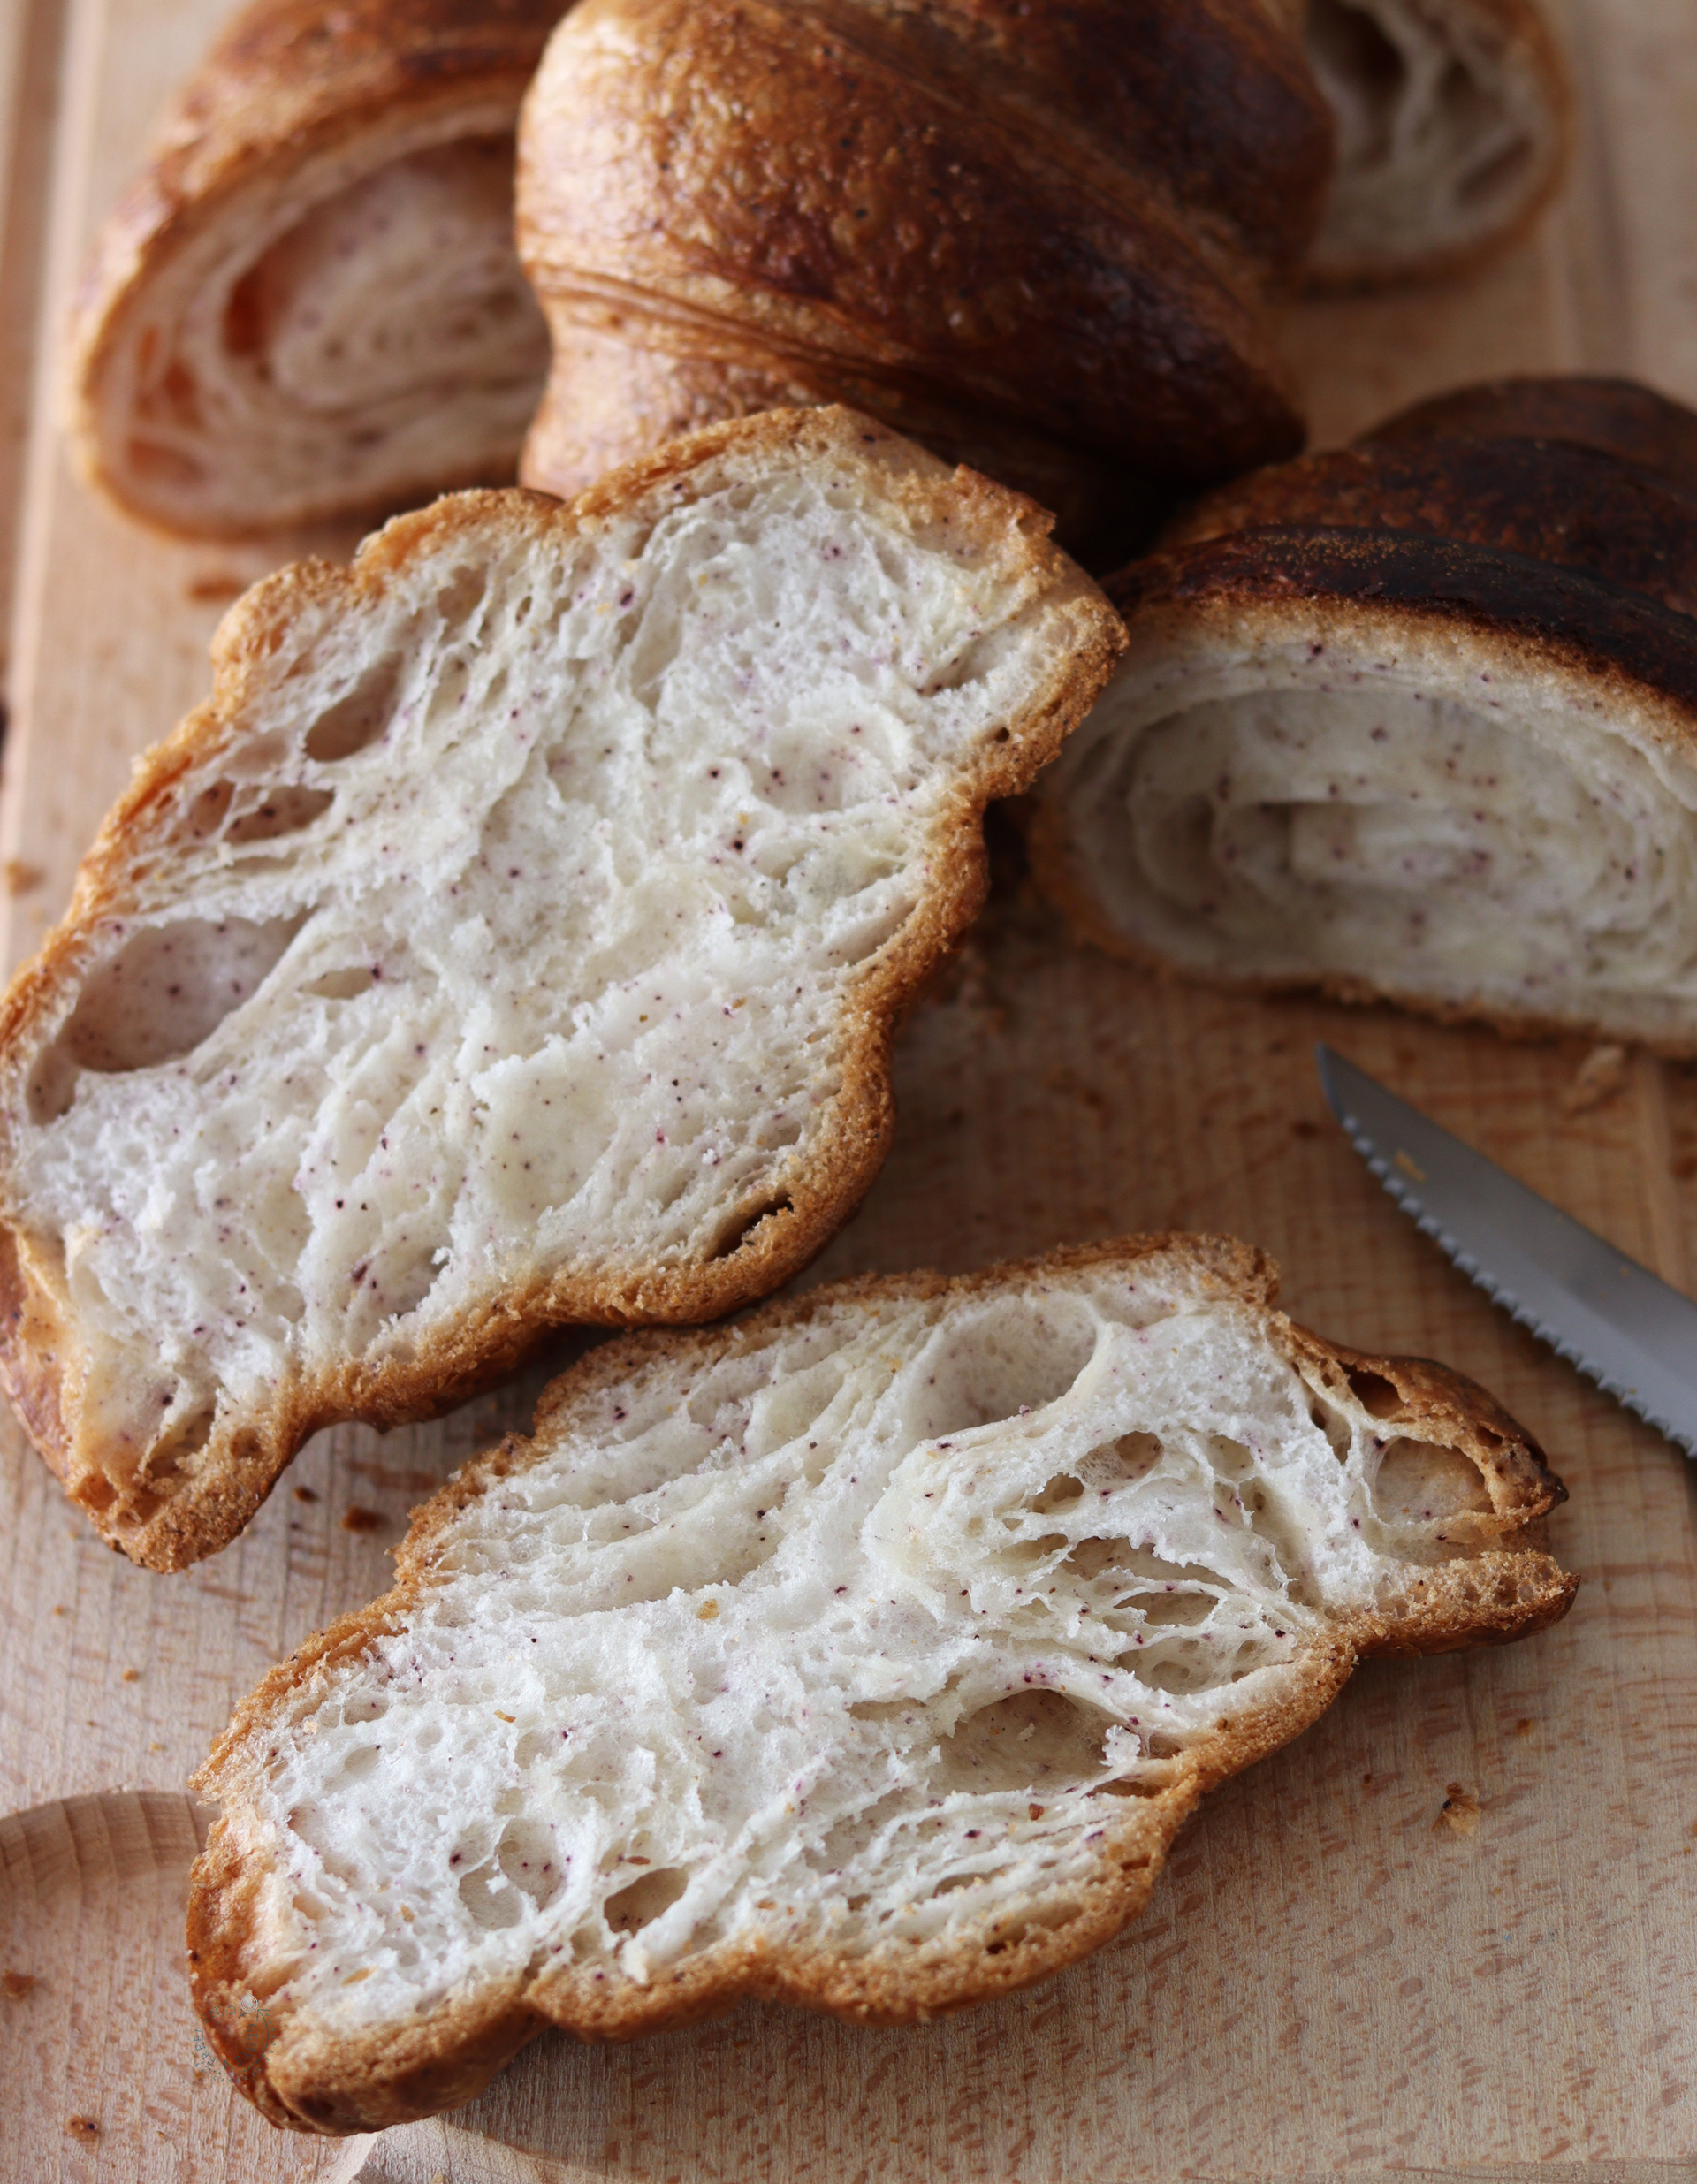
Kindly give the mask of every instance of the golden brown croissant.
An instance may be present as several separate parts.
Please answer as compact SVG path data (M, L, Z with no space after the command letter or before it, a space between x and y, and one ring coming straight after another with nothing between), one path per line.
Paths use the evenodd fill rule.
M1266 288L1294 268L1319 222L1329 166L1330 119L1303 53L1297 10L1262 0L583 0L552 37L521 123L518 244L554 339L552 374L521 467L525 483L570 494L614 461L708 420L785 404L845 400L1054 506L1075 541L1136 481L1157 487L1224 477L1300 445L1303 426L1261 313Z
M80 301L75 334L73 426L85 469L132 513L176 531L233 536L337 513L384 512L452 484L508 481L546 363L546 333L521 275L511 241L511 146L520 98L560 8L556 0L349 0L330 11L310 0L262 0L238 18L180 92L142 169L105 229Z

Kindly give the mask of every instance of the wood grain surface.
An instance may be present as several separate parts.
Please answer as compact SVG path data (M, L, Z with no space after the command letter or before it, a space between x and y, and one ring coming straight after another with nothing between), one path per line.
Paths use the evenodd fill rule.
M1697 1571L1691 1467L1489 1306L1392 1207L1331 1125L1314 1085L1311 1042L1323 1036L1678 1285L1697 1289L1697 1077L1637 1056L1579 1079L1587 1052L1298 1001L1249 1001L1156 979L1076 948L1022 890L1009 855L986 919L905 1031L898 1054L899 1138L883 1178L811 1278L931 1262L953 1269L1113 1231L1179 1226L1237 1231L1275 1252L1297 1316L1350 1343L1442 1357L1485 1381L1541 1437L1571 1489L1553 1543L1586 1581L1568 1622L1518 1648L1367 1668L1315 1731L1214 1796L1182 1838L1149 1912L1122 1944L1028 1996L914 2033L856 2032L796 2013L751 2008L693 2033L604 2051L541 2039L478 2101L448 2119L343 2144L278 2135L254 2117L197 2046L179 1976L180 1889L194 1824L182 1787L239 1695L324 1619L382 1589L407 1508L506 1424L527 1421L541 1375L430 1428L320 1435L237 1544L177 1579L140 1572L102 1547L7 1421L0 1429L0 2178L5 2184L620 2180L772 2184L1012 2178L1028 2184L1398 2177L1632 2184L1697 2173ZM88 233L132 163L149 118L224 11L219 0L13 0L0 46L0 163L14 179L0 250L0 296L47 294L20 510L0 859L6 963L22 960L64 904L80 852L138 751L205 692L205 643L229 597L289 550L198 548L150 538L93 501L68 474L50 407L50 341ZM1287 331L1321 441L1339 438L1418 393L1506 369L1625 369L1697 400L1697 11L1689 0L1574 0L1564 13L1583 88L1584 157L1566 202L1516 257L1462 285L1294 309Z

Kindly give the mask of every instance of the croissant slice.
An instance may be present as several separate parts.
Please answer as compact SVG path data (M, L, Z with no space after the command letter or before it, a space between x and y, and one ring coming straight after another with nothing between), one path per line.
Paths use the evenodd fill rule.
M305 1644L245 1702L195 1784L222 1808L191 1888L188 1965L202 2020L235 2081L274 2124L331 2133L378 2128L464 2100L547 2023L593 2040L664 2030L761 1996L873 2024L917 2021L1027 1987L1110 1940L1149 1900L1173 1838L1205 1792L1312 1724L1366 1655L1434 1652L1531 1635L1565 1613L1577 1583L1541 1550L1541 1518L1564 1496L1532 1441L1481 1389L1435 1364L1348 1352L1300 1330L1273 1306L1277 1273L1260 1254L1221 1237L1165 1235L1077 1248L952 1282L925 1273L840 1284L700 1335L651 1334L605 1345L551 1386L529 1441L510 1436L418 1511L390 1594Z
M1337 118L1337 165L1322 227L1308 262L1310 281L1322 286L1366 285L1459 270L1518 239L1560 186L1571 146L1571 95L1561 51L1535 0L1309 0L1305 42L1315 73Z
M922 11L877 0L585 0L552 39L521 126L517 219L521 254L548 317L555 351L547 396L522 460L525 483L563 494L663 433L773 404L844 400L1061 507L1072 539L1130 477L1201 483L1297 447L1303 427L1262 310L1267 284L1291 270L1317 224L1329 157L1330 119L1292 29L1256 0L1019 4L942 0Z
M983 898L985 803L1024 788L1100 689L1121 643L1118 621L1093 585L1047 543L1042 512L846 413L813 411L721 426L612 477L570 509L517 491L453 496L386 526L345 570L310 561L269 577L232 607L217 636L211 698L149 755L84 864L70 913L0 1001L0 1375L45 1457L110 1541L151 1567L179 1567L232 1538L308 1434L339 1417L384 1425L439 1413L517 1364L550 1325L709 1320L780 1284L824 1245L873 1180L893 1127L887 1057L894 1021Z
M232 536L335 514L386 513L451 485L509 481L546 369L546 331L521 273L511 239L513 137L521 95L559 11L559 0L503 0L472 11L453 0L416 0L405 10L362 0L328 12L305 0L258 0L227 32L180 94L142 171L103 232L74 330L73 429L83 465L95 482L138 517L177 532Z
M1156 554L1109 583L1132 640L1121 672L1043 783L1031 836L1039 879L1084 932L1111 950L1231 982L1319 985L1345 999L1388 998L1440 1015L1486 1017L1508 1029L1561 1028L1697 1054L1697 499L1602 449L1512 438L1400 437L1397 420L1377 444L1284 467L1203 502Z

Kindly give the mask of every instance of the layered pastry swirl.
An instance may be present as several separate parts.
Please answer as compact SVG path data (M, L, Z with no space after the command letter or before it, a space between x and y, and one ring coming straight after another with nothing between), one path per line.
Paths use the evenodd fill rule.
M1320 986L1520 1028L1564 1027L1697 1052L1697 511L1690 415L1640 389L1602 382L1541 382L1474 391L1396 421L1360 446L1277 468L1207 499L1109 588L1129 620L1132 646L1110 689L1045 780L1032 837L1039 877L1086 933L1109 948L1224 980Z

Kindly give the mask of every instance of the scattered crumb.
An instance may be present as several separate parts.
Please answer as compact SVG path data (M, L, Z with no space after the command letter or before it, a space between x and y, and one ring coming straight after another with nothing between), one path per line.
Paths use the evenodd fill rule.
M229 571L209 571L192 578L186 587L186 596L191 601L213 602L233 599L248 588L243 578Z
M1290 1124L1291 1134L1300 1138L1312 1139L1320 1136L1320 1125L1312 1118L1303 1117L1296 1120Z
M1447 1796L1434 1823L1434 1830L1445 1830L1459 1837L1470 1837L1476 1832L1480 1823L1480 1803L1477 1792L1456 1781L1447 1785Z
M65 2135L83 2143L91 2143L100 2136L101 2127L97 2119L83 2115L72 2115L65 2125Z
M341 1528L354 1533L368 1533L382 1528L384 1520L379 1512L363 1505L355 1503L350 1505L341 1518Z
M710 1599L701 1603L696 1611L697 1618L704 1621L716 1619L720 1612L717 1601Z
M1365 1788L1372 1786L1374 1777L1371 1772L1366 1772L1361 1778L1361 1786Z
M141 1671L133 1668L127 1668L122 1672L121 1680L126 1683L133 1683L140 1680Z
M40 887L47 877L43 869L17 858L6 860L4 867L4 879L7 894L13 898L19 897Z
M14 2000L25 1998L39 1983L38 1976L7 1968L0 1976L0 1990L7 1998Z
M1571 1116L1586 1113L1608 1102L1624 1091L1627 1079L1627 1056L1625 1047L1616 1043L1596 1046L1580 1065L1559 1100L1563 1113Z
M51 1611L55 1617L62 1617L66 1614L67 1610L64 1605L56 1603Z
M296 1485L293 1489L293 1498L298 1502L309 1504L316 1503L320 1498L318 1493L308 1486Z
M1524 1738L1532 1735L1535 1725L1532 1717L1520 1717L1513 1724L1513 1732L1516 1736Z
M1030 1819L1034 1822L1041 1819L1044 1815L1046 1807L1038 1803L1029 1803L1028 1807L1028 1815Z

